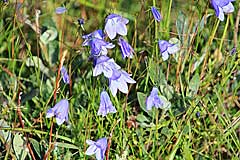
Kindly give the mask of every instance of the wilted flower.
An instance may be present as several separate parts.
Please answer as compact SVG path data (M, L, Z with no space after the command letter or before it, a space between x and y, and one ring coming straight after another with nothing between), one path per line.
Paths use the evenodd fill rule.
M107 42L104 40L105 36L106 35L104 35L102 30L97 30L87 35L83 35L82 38L86 39L85 40L82 45L85 46L90 46L91 50L91 54L92 56L107 55L107 49L110 49L115 47L115 45L111 43Z
M113 74L111 78L109 78L109 87L113 96L117 96L116 95L118 89L122 92L126 94L128 93L128 87L127 83L136 83L135 79L134 81L130 76L132 76L123 70L118 70L118 71L116 70Z
M112 77L114 71L117 70L121 69L121 67L117 64L115 62L112 58L110 59L109 57L105 56L100 56L95 58L94 59L94 63L93 76L97 76L101 74L102 73L103 73L105 77L109 78Z
M234 12L234 7L232 3L230 3L236 0L211 0L211 3L215 11L216 16L221 20L219 21L223 21L224 19L224 13L230 13Z
M121 36L119 39L119 43L118 43L120 46L122 54L122 58L125 59L126 57L133 58L133 53L134 51L130 44L128 44Z
M62 65L61 72L63 79L64 83L69 84L70 83L69 76L65 67L63 66Z
M111 40L115 38L117 34L124 36L127 35L127 29L126 24L130 21L127 19L122 17L122 16L115 14L111 14L109 15L108 15L105 21L106 22L105 26L105 30L108 36Z
M151 11L153 15L155 20L159 22L162 20L162 17L160 13L156 8L157 7L151 7Z
M67 123L68 119L69 103L67 99L62 99L61 101L56 104L53 108L51 108L47 111L46 118L50 118L51 117L56 116L56 121L58 125L61 125L65 120Z
M178 52L180 48L179 48L177 44L172 44L167 41L163 40L159 40L159 42L158 42L160 50L162 54L162 57L164 61L168 59L169 58L169 54L172 54Z
M230 55L233 55L237 52L236 47L233 47L230 52Z
M104 160L105 157L105 153L107 148L107 138L103 137L105 138L102 138L96 141L96 142L91 140L87 140L86 142L89 146L90 145L85 153L87 155L91 155L96 154L96 159L99 160Z
M116 113L116 110L114 106L113 106L109 96L107 92L106 91L102 91L101 93L100 100L100 106L97 114L100 115L105 116L109 113Z
M57 7L55 11L56 14L62 14L66 12L68 10L64 7Z
M158 94L158 89L155 87L154 86L149 97L147 97L146 102L146 108L147 110L151 110L154 105L156 108L161 108L163 105L163 103Z
M84 23L84 19L82 18L80 18L77 20L79 25L83 25Z

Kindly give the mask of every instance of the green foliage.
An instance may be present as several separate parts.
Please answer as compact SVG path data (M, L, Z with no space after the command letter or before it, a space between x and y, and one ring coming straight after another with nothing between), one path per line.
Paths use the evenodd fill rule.
M217 18L211 5L206 0L193 1L173 0L165 1L141 1L137 0L123 1L92 1L31 1L25 0L23 5L18 10L14 0L7 3L0 2L0 159L31 159L32 155L29 151L28 144L36 159L42 159L48 150L50 159L92 159L84 153L88 147L86 139L96 140L106 136L111 142L109 153L109 159L129 160L144 159L239 159L240 153L239 129L240 123L239 99L240 95L240 44L240 32L235 30L240 0L233 1L235 12L225 16L225 21L220 22ZM100 102L100 94L103 89L109 92L107 79L102 76L92 77L93 64L89 59L90 52L88 47L82 47L82 36L100 28L104 29L104 18L111 13L115 13L129 19L127 40L134 48L134 58L122 60L116 41L116 49L109 50L109 57L114 58L117 63L132 76L137 83L129 86L129 94L127 95L118 92L116 97L110 97L118 112L101 118L97 114ZM46 111L63 98L69 99L69 122L57 127L55 119L46 118ZM160 38L176 44L181 48L179 52L170 56L167 61L163 61L157 43ZM146 111L146 99L150 94L152 87L158 87L160 98L166 102L163 110L154 108L150 111ZM70 85L63 84L61 74L57 89L58 69L61 63L66 67L71 79ZM150 11L150 6L157 6L164 19L159 23L155 22ZM67 12L60 15L55 14L54 9L59 6L67 7ZM85 18L84 30L77 23L78 18ZM229 53L235 46L237 51L233 54ZM41 10L41 15L36 14L35 9ZM52 122L54 122L52 133L50 130ZM56 91L56 99L54 100L54 91ZM21 126L21 122L25 123L23 129ZM21 99L18 97L21 91ZM64 55L62 60L60 55Z

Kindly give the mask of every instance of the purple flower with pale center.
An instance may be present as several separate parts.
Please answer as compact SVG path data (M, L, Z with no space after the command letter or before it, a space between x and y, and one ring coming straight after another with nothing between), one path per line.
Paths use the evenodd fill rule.
M160 13L157 9L156 7L151 7L151 11L155 20L159 22L162 20L162 17Z
M158 92L158 88L154 87L153 88L149 97L147 97L146 102L146 108L147 110L151 110L154 105L156 108L160 108L164 105L158 94L159 90Z
M110 58L106 56L100 56L96 58L94 58L94 63L93 76L97 76L101 74L102 73L103 73L105 77L109 78L112 77L114 71L117 70L121 69L121 67L117 64L115 63L114 59Z
M159 42L158 42L160 50L162 54L162 57L164 61L168 59L169 58L169 54L172 54L178 52L180 48L179 48L177 44L172 44L167 41L163 40L159 40Z
M92 56L107 55L107 49L111 49L115 47L115 45L111 43L107 42L104 40L105 36L106 35L104 35L102 30L97 30L87 35L83 35L82 38L85 39L82 45L85 46L90 46L91 50L91 54Z
M90 140L86 140L86 142L89 146L90 145L85 153L87 155L91 155L96 154L96 159L99 160L104 160L105 156L105 154L107 147L107 138L103 137L105 138L102 138L96 141L97 142Z
M133 55L134 51L130 44L125 41L121 36L119 39L119 43L118 43L121 49L122 54L122 58L125 59L126 57L133 58Z
M114 106L113 106L109 96L107 92L106 91L102 91L101 93L100 100L100 106L97 114L100 115L105 116L109 113L115 113L117 112Z
M61 69L61 75L62 73L63 80L65 84L69 84L70 83L69 76L65 67L63 65Z
M234 12L234 7L232 3L230 3L236 0L211 0L211 3L215 11L216 16L221 20L219 21L224 21L224 13L230 13Z
M126 24L130 21L127 19L122 17L122 16L115 14L111 14L109 15L108 15L105 21L106 22L105 26L105 30L108 36L111 40L115 38L117 34L124 36L127 35L127 29Z
M68 10L64 7L58 7L55 9L55 13L58 14L62 14L66 12Z
M114 71L112 76L113 77L109 78L109 87L113 96L115 97L118 89L123 93L127 94L128 92L128 87L127 83L131 83L132 84L137 82L134 80L129 76L132 76L123 70L117 70L115 71Z
M46 114L46 118L50 118L51 117L56 116L56 121L58 125L61 125L64 121L68 122L68 115L69 107L69 103L67 99L63 99L57 103L54 107L49 109Z

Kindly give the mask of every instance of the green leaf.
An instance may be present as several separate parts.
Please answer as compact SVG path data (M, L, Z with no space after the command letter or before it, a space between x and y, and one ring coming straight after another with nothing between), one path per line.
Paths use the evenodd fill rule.
M147 95L143 94L145 93L137 92L138 101L141 109L146 112L149 116L153 117L154 116L154 112L150 111L147 111L146 108L146 101Z
M143 93L139 92L137 92L137 96L140 107L143 111L147 112L146 108L146 104L145 104L147 96Z
M67 151L67 152L64 157L64 160L71 160L73 155L70 151Z
M189 86L189 88L192 93L193 94L197 94L199 88L200 82L200 77L198 73L196 73L192 78L190 81Z
M182 151L183 149L183 158L186 160L193 160L193 158L189 148L189 144L188 146L187 142L183 142Z
M164 105L159 108L166 110L170 109L171 105L171 104L165 97L160 95L161 96L159 96L161 100L162 100Z
M162 85L166 85L167 83L165 76L160 68L159 64L158 64L152 60L150 58L149 62L149 66L148 73L152 82L153 82L153 84L158 86Z
M46 45L50 42L52 41L57 37L58 33L56 28L52 27L48 27L48 30L43 33L40 37L41 42Z
M29 140L33 147L39 158L41 158L41 154L39 142L36 140L32 138L29 138Z
M56 142L56 146L70 149L75 149L79 150L79 147L76 146L72 144L59 142Z
M136 118L136 120L142 123L143 122L150 122L148 118L142 114L138 114Z
M186 17L182 11L180 11L177 18L176 22L176 26L179 37L182 43L183 41L184 43L186 33L187 33L189 28L188 21L188 17Z
M0 130L0 137L4 137L3 138L5 141L6 142L10 141L11 136L11 132L10 131ZM5 120L1 119L0 122L0 128L5 128L3 127L8 128L10 127Z
M41 59L36 56L33 56L26 59L26 66L29 67L38 67L38 62L39 64L40 70L47 75L49 75L49 69L46 67L45 66L42 61Z
M168 100L172 99L174 92L174 88L171 86L167 84L165 85L160 85L160 90L163 95L167 97L167 99L170 99Z
M24 139L22 134L18 133L14 136L13 143L13 148L16 156L18 160L24 160L26 157L28 153L27 150L26 141Z

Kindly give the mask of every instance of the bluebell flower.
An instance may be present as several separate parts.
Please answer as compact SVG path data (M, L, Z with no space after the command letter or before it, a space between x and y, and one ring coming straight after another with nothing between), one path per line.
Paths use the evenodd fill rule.
M91 155L96 154L96 159L99 160L104 160L105 157L105 153L107 148L107 138L103 137L105 138L102 138L96 141L96 142L91 140L87 140L86 142L89 146L90 145L85 153L87 155Z
M162 57L164 61L168 59L169 58L169 54L172 54L178 52L180 49L178 45L176 44L172 44L167 41L163 40L159 40L158 45L159 43L159 47L162 54Z
M69 107L69 103L67 99L63 99L57 103L54 107L49 109L46 114L46 118L50 118L51 117L56 116L56 121L58 125L61 125L64 121L68 122L68 115Z
M159 90L158 92L158 88L154 87L153 88L149 97L147 97L146 102L146 108L147 110L151 110L154 105L156 108L160 108L164 105L162 100L160 98L158 94Z
M162 20L162 17L160 13L157 9L156 7L151 7L151 11L155 20L159 22Z
M131 83L132 84L137 82L130 77L131 75L126 72L123 70L116 70L113 74L111 78L109 78L109 87L113 96L117 96L116 95L118 89L123 93L127 94L128 92L128 87L127 83Z
M236 0L211 0L211 3L215 11L216 16L221 20L219 21L224 21L224 13L230 13L234 12L234 7L232 3L230 3Z
M91 54L92 56L107 55L107 49L111 49L115 47L115 45L111 43L107 42L104 40L105 36L106 35L104 35L102 30L97 30L87 35L83 35L82 38L85 39L82 45L85 46L90 46L91 50Z
M114 71L117 70L121 69L121 68L118 64L117 65L113 59L106 56L100 56L95 58L94 59L94 63L93 76L97 76L101 74L102 73L103 73L105 77L109 78L112 77Z
M133 55L134 51L130 44L128 44L121 36L119 39L119 43L118 43L121 49L122 54L122 58L125 59L126 57L133 58Z
M64 7L58 7L55 9L55 13L58 14L62 14L66 12L68 10Z
M69 76L65 67L63 65L61 69L61 75L62 73L63 80L65 84L69 84L70 83Z
M97 114L100 115L105 116L109 113L115 113L117 112L111 101L109 96L107 92L106 91L102 91L101 93L100 100L100 106Z
M117 34L124 36L127 35L127 29L126 24L130 21L127 19L122 17L122 16L115 14L111 14L109 15L108 15L105 21L106 22L105 26L105 30L108 36L111 40L115 38Z
M85 35L82 36L83 39L85 39L83 43L82 42L82 46L90 46L90 42L93 41L91 40L95 38L104 40L105 36L102 30L100 29L98 30L97 30L89 34Z

